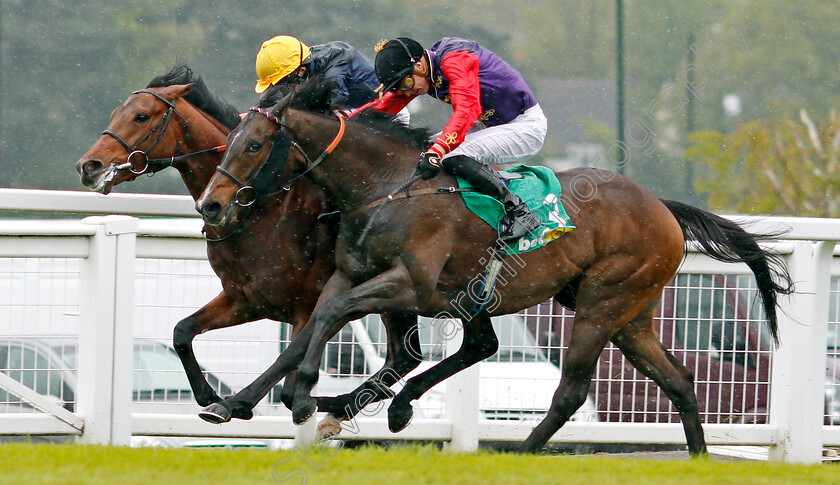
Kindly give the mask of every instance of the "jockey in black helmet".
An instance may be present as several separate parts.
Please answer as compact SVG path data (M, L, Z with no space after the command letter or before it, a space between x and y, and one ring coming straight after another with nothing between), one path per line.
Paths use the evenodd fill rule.
M450 37L441 39L427 50L414 40L403 37L379 43L374 67L382 84L377 88L381 98L361 107L396 114L418 95L427 94L453 106L453 112L443 131L422 155L416 171L426 179L436 176L441 166L466 180L477 190L502 201L511 223L499 234L504 241L510 243L538 228L541 222L520 198L509 191L506 184L489 165L508 164L527 160L537 153L542 146L547 130L546 118L521 74L492 52L472 40Z

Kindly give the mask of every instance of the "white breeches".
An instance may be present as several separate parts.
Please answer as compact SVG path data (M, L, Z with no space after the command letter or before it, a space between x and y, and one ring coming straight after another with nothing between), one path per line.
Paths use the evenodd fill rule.
M508 123L490 127L485 127L478 122L466 136L464 141L457 148L445 155L444 159L459 155L465 155L474 159L490 165L501 165L519 163L526 161L538 153L542 146L547 133L547 119L538 104L530 108Z

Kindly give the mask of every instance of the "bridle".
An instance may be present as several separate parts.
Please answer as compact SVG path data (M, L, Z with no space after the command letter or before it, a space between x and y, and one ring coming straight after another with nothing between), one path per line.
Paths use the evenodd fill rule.
M272 139L268 157L254 175L244 182L220 165L215 170L227 177L236 184L239 188L234 196L233 204L243 207L248 207L256 201L259 190L255 186L262 176L269 184L282 170L283 166L271 167L264 173L263 169L269 165L268 161L274 148L274 143ZM301 146L288 135L289 148L294 147L303 157L307 166L303 172L297 175L282 187L287 191L299 180L324 160L338 146L344 135L346 126L345 117L336 112L339 123L339 128L338 132L332 141L314 161L309 158ZM260 114L280 126L279 133L289 134L286 128L286 113L279 118L268 110L258 107L253 107L248 110ZM287 156L287 150L283 156Z
M117 169L129 169L134 175L141 175L148 172L154 173L181 161L208 153L220 153L226 150L226 144L199 151L167 158L149 159L147 155L162 139L170 123L173 114L185 122L182 116L176 112L174 102L167 99L157 93L147 89L132 91L132 95L143 93L152 95L167 105L168 109L148 134L132 146L118 134L108 129L104 130L101 134L111 136L119 142L129 153L125 163L116 166ZM156 136L145 150L140 150L139 146L152 137L157 132Z

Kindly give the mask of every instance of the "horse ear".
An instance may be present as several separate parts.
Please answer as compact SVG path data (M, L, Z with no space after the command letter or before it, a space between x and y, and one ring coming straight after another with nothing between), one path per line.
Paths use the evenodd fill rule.
M269 108L269 111L273 114L278 118L282 117L284 111L288 108L291 101L294 98L295 90L293 90L279 101Z
M166 98L173 101L180 97L186 96L191 90L194 84L190 83L191 84L180 84L167 86L161 89L160 94Z

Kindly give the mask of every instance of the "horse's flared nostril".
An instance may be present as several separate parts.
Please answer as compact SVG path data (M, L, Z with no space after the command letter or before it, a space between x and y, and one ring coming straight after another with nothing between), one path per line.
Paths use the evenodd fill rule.
M221 214L222 206L220 203L213 201L206 201L197 208L207 222L218 222L219 216Z
M100 173L104 169L104 165L101 161L93 159L86 159L78 162L76 168L80 175L85 175L91 177L95 176Z

